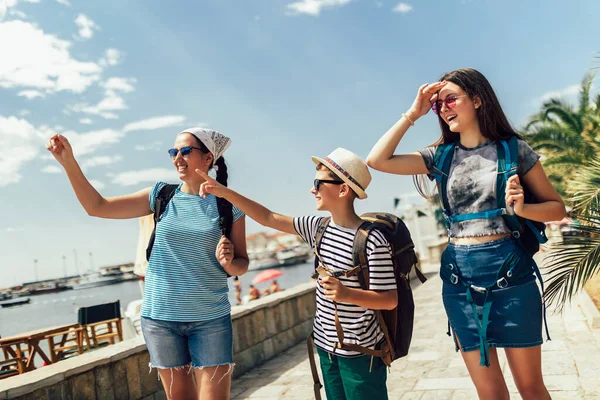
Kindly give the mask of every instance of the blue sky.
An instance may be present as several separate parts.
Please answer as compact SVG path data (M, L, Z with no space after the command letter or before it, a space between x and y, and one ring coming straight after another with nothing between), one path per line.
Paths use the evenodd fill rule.
M0 215L0 287L34 279L34 259L38 259L39 279L62 276L64 254L69 274L75 273L74 251L78 252L79 270L90 269L90 251L95 267L134 260L138 231L137 220L117 221L89 218L78 203L62 170L45 150L45 141L56 131L68 136L88 177L105 197L134 192L159 180L177 180L166 152L180 129L200 125L217 129L234 139L227 153L231 186L279 212L297 216L314 212L314 200L309 191L314 172L310 155L325 155L340 145L365 157L376 140L412 104L418 85L436 80L442 73L461 67L476 67L489 78L513 124L519 128L549 95L575 100L580 79L592 66L600 48L599 1L573 1L407 0L254 0L152 1L0 0ZM358 202L358 210L391 211L394 197L415 192L410 178L374 173L367 200ZM400 148L408 153L431 143L440 135L436 120L430 114L409 131ZM262 229L249 221L248 233Z

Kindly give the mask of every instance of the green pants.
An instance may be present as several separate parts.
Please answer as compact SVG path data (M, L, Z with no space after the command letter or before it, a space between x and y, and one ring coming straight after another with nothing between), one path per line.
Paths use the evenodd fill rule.
M373 357L371 367L371 356L367 355L352 358L336 356L317 348L323 377L326 395L328 400L388 400L386 383L387 377L387 369L380 357Z

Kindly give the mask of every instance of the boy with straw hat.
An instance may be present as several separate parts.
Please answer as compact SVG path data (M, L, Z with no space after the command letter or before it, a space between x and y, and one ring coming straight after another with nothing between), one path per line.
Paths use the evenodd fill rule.
M367 241L367 251L370 281L368 290L362 290L357 275L345 276L344 272L353 268L353 243L355 234L363 221L355 212L353 200L367 198L366 190L372 178L367 166L356 154L339 147L325 158L311 157L317 168L311 192L315 197L317 210L330 212L331 216L323 234L317 256L320 262L320 270L326 271L319 280L316 291L317 307L314 322L314 340L319 355L327 399L387 399L386 379L387 373L385 364L380 358L336 346L338 339L335 320L338 315L343 330L345 343L375 350L384 342L384 334L373 310L394 309L397 304L397 291L390 246L382 233L376 230L370 231ZM196 170L206 181L200 186L200 195L212 194L226 199L250 217L262 225L285 232L299 235L313 248L318 227L324 217L313 216L291 217L275 213L263 206L218 183L204 172Z

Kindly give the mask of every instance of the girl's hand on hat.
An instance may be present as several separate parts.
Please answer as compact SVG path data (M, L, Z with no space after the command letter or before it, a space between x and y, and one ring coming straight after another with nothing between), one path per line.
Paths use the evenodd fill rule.
M331 276L326 276L319 281L319 284L323 287L325 296L327 299L338 302L347 302L348 293L348 289L336 278Z
M234 246L232 242L224 236L222 236L217 246L215 255L220 264L223 268L230 266L233 260L234 256Z
M223 197L225 186L221 185L218 181L211 177L205 172L199 169L196 169L195 172L202 177L205 181L200 186L199 195L205 198L208 194L212 194L218 197Z
M431 108L433 102L437 100L438 96L438 92L446 85L446 82L437 82L430 84L426 83L420 86L416 97L411 107L407 113L413 120L413 121L427 114Z
M55 134L55 135L51 137L47 143L46 147L60 164L64 166L68 162L74 160L73 150L68 140L63 136L59 134Z
M518 175L512 175L507 181L505 193L505 198L506 204L513 207L515 214L521 215L524 205L524 190L520 182Z

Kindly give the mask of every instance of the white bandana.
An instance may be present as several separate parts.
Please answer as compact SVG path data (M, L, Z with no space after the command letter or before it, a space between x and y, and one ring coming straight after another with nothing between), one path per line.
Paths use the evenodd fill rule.
M219 132L214 130L196 127L190 128L179 133L190 133L203 143L213 155L214 159L213 164L220 158L231 144L231 139L223 135Z

